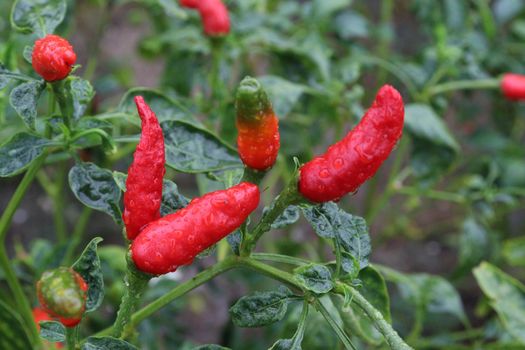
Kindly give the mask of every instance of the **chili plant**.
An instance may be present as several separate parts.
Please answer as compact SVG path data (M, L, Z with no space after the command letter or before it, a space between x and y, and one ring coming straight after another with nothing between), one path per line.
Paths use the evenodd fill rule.
M372 4L347 0L278 1L164 0L74 2L62 0L18 0L0 4L10 20L0 22L0 99L0 177L17 184L13 193L2 191L6 203L0 218L0 282L8 288L0 290L0 349L218 349L239 348L300 349L525 348L525 285L502 269L511 265L516 276L523 276L525 240L507 224L513 213L523 213L525 166L523 146L525 122L516 112L493 131L480 122L480 138L470 132L478 111L468 108L453 122L440 118L455 102L464 90L487 95L504 111L522 111L525 94L525 67L519 60L525 51L513 38L524 38L524 5L507 1L434 2L417 0L401 2L414 21L398 24L393 0ZM134 86L116 72L125 60L111 67L98 67L101 40L115 10L139 8L151 18L152 35L140 39L139 51L151 58L162 57L163 71L158 90ZM422 201L440 201L455 206L445 224L461 233L455 240L458 262L443 275L401 272L383 258L388 242L421 241L440 231L437 219L425 230L415 228ZM185 336L180 320L195 293L189 293L206 284L225 293L231 322L224 326L221 345L197 345ZM14 223L25 198L34 191L33 182L41 186L51 206L54 242L34 237L20 243ZM100 10L93 48L77 50L74 44L75 17L87 8ZM416 23L430 45L415 56L394 50L396 27ZM480 297L465 309L460 292L475 287ZM439 259L422 249L399 258ZM264 328L265 336L254 339L238 328ZM92 223L100 220L105 241L92 232ZM379 10L378 30L366 13ZM471 147L479 157L459 157ZM214 318L213 311L204 311L201 320ZM213 285L227 279L227 285Z

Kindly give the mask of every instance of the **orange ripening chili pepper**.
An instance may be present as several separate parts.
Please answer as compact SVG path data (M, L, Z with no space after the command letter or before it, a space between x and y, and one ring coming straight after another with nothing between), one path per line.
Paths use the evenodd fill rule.
M236 100L236 124L238 132L237 142L239 155L244 164L250 168L261 171L267 170L273 166L276 160L280 146L280 137L278 125L278 119L274 112L270 101L264 89L256 79L249 77L245 77L242 81L237 91Z

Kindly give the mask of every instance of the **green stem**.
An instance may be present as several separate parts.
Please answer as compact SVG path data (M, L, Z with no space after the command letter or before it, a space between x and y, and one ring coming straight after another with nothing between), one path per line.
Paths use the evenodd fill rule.
M67 327L66 330L66 339L67 349L70 350L75 350L76 348L77 336L76 338L77 332L76 333L77 327Z
M65 95L64 81L58 81L60 82L51 83L55 96L61 111L64 122L69 130L70 124L70 120L73 114L68 101L66 94Z
M500 78L489 78L491 79L468 80L464 80L449 82L433 86L427 90L426 95L428 97L448 92L460 90L468 90L491 89L498 89L500 85Z
M8 258L5 246L5 239L12 220L13 216L25 195L40 168L43 164L47 155L47 151L34 161L27 171L9 202L0 219L0 264L5 273L5 277L18 305L19 310L26 322L27 327L29 328L34 342L38 344L40 340L36 326L33 320L31 307L16 276L16 274Z
M263 274L268 276L273 279L281 282L289 286L297 289L302 290L302 286L299 284L291 273L287 272L253 259L240 257L238 259L240 266L249 268L257 271Z
M467 201L465 197L459 194L455 193L441 191L429 189L421 189L414 187L405 186L400 188L395 189L396 193L412 196L421 196L437 200L447 201L455 203L462 204Z
M131 316L130 326L133 327L177 298L182 296L220 274L233 268L239 265L237 261L234 257L229 257L224 260L201 272L189 280L179 285L166 294L147 305L135 313ZM109 327L96 334L96 336L102 336L111 334L113 327Z
M305 265L311 263L309 260L293 257L285 255L269 253L252 253L250 257L256 260L263 261L269 261L278 263L282 263L299 266Z
M143 293L146 288L151 276L147 275L136 269L133 262L128 259L127 262L128 267L125 278L125 292L120 305L116 320L113 326L113 336L117 338L121 337L124 331L127 326L133 327L133 324L129 324L132 314L137 306Z
M88 207L83 207L82 213L80 215L70 239L70 243L67 248L66 252L62 261L62 265L69 265L75 252L76 248L81 241L86 228L90 218L92 211L92 209Z
M56 190L53 194L51 198L53 203L53 218L57 237L59 242L63 243L66 239L67 231L67 226L64 213L65 193L64 191L66 178L67 176L66 162L62 162L59 167L59 171L57 175L58 180L54 186Z
M294 176L287 186L281 193L272 203L269 210L263 215L260 221L249 236L247 236L241 247L241 256L248 256L262 235L270 230L272 224L284 211L289 205L298 204L305 199L297 192L297 178Z
M322 315L331 327L336 333L338 337L342 342L346 349L357 350L355 346L351 341L349 337L346 333L332 316L319 299L316 299L314 304L317 309Z
M409 350L414 348L405 343L405 342L385 319L381 313L362 295L353 287L341 283L337 283L335 290L338 293L344 293L345 290L352 294L352 302L356 303L372 321L379 332L381 332L390 348L393 349Z

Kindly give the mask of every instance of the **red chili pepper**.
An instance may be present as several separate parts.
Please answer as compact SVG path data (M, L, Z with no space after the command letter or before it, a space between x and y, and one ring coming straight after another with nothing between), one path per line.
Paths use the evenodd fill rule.
M200 0L180 0L180 5L183 7L197 9L199 8Z
M402 134L404 119L404 106L402 98L398 91L386 84L379 91L373 103L357 126L353 129L340 141L329 147L326 153L315 158L300 168L299 191L306 198L314 202L323 202L337 200L344 195L354 191L367 180L373 176L392 151Z
M198 1L194 0L181 0L180 2L181 6L199 10L205 34L209 36L218 36L227 35L230 30L230 21L227 8L221 0L202 0Z
M521 75L517 74L508 73L503 75L500 85L501 90L507 99L511 100L525 100L525 75Z
M256 79L249 77L245 77L241 83L237 91L236 102L236 109L237 113L236 124L238 132L237 144L240 157L245 165L253 169L263 171L273 166L277 157L280 145L280 137L278 127L278 120L273 111L271 103L266 93L260 84Z
M174 271L181 265L191 264L196 255L208 248L229 234L241 225L258 205L260 197L259 187L250 183L244 182L228 189L212 192L191 201L188 206L149 224L137 237L131 244L131 256L138 269L144 272L154 274L163 274Z
M88 286L82 277L71 268L61 267L54 270L45 272L37 283L37 295L43 310L52 316L57 318L67 327L74 327L80 322L85 309Z
M38 330L40 331L40 326L39 322L46 321L53 321L54 319L45 311L41 308L35 307L32 311L33 319L35 323ZM55 348L59 349L63 348L63 344L58 342L54 344Z
M43 38L36 41L32 53L32 65L35 71L45 80L51 82L61 80L65 78L70 74L72 67L76 61L77 57L70 43L65 39L59 36L50 34Z
M133 161L128 170L128 174L126 182L126 191L124 194L124 208L123 219L125 224L127 236L129 240L133 240L144 226L160 217L160 210L162 195L163 177L165 173L165 153L163 133L156 116L141 96L135 96L135 102L141 119L142 127L142 131L140 140L135 152Z

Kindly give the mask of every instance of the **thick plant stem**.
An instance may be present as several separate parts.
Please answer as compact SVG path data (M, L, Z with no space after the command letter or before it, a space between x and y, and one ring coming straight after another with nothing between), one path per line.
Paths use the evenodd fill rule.
M127 327L130 322L131 316L137 306L144 291L151 277L150 275L147 275L136 269L132 261L128 258L128 267L125 278L125 292L121 302L119 310L117 314L117 318L113 326L113 336L117 338L121 337L125 328Z
M241 247L241 256L248 256L262 235L270 230L272 224L284 211L288 206L299 203L306 200L299 194L297 187L297 178L295 175L287 186L281 193L272 203L269 209L262 217L260 221L254 229L252 233L246 238Z
M338 282L335 291L340 294L344 294L344 290L352 294L352 302L356 303L372 321L379 332L381 332L391 349L409 350L413 350L398 334L384 318L382 314L360 293L355 288Z
M68 328L70 327L66 328L66 339L67 349L70 350L74 350L76 349L77 335L77 327Z
M16 274L8 258L5 246L5 239L13 217L15 213L41 166L44 164L47 153L44 153L30 166L9 202L0 219L0 265L4 271L7 282L15 298L19 311L22 315L31 334L34 342L38 344L40 340L38 335L38 331L32 317L32 312L28 300L24 294L23 289L16 276Z

